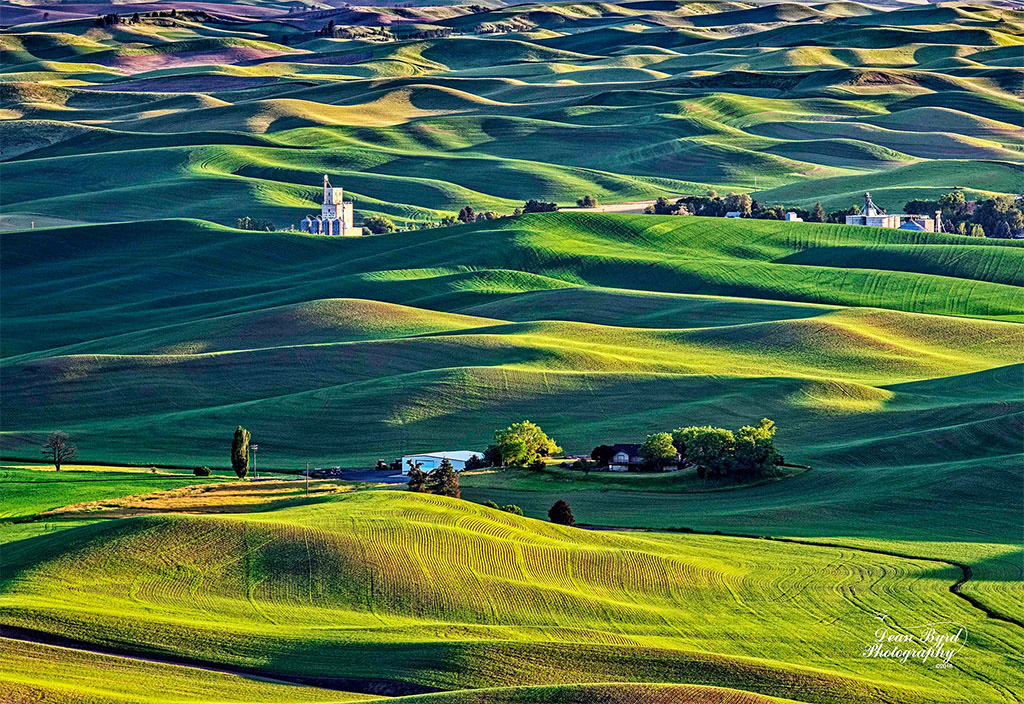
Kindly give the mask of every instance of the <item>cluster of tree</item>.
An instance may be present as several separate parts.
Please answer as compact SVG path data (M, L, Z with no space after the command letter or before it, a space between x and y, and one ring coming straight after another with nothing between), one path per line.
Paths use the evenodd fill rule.
M95 26L100 27L107 27L120 24L137 23L138 21L138 13L134 14L132 20L125 20L115 13L98 16L95 22Z
M402 30L399 37L399 30L395 30L396 39L420 39L447 38L453 34L453 28L430 28L432 29Z
M732 193L721 198L713 189L702 195L685 196L672 202L662 196L644 211L650 214L693 215L712 217L722 217L731 212L738 213L740 217L757 219L784 220L787 212L794 212L802 219L809 222L824 222L828 219L820 203L810 210L794 207L787 207L777 204L769 206L758 202L749 195Z
M510 504L500 506L494 502L489 500L483 502L482 505L496 510L500 510L506 512L519 516L523 516L523 511L518 505Z
M510 32L529 32L536 28L536 24L530 20L528 16L524 15L518 15L499 22L485 22L474 26L472 31L478 34L509 33Z
M268 220L253 218L249 216L244 216L236 220L236 229L255 231L263 231L270 232L276 229L274 223Z
M907 202L904 207L904 213L933 216L936 211L941 211L944 231L973 236L984 236L996 238L1007 238L1024 231L1024 209L1021 204L1024 197L1002 196L968 203L963 192L958 189L944 194L934 201L917 199Z
M587 194L580 198L578 198L576 202L578 207L582 207L591 208L597 207L598 203L597 199L593 195Z
M193 469L194 476L201 477L207 477L211 475L211 469L207 466L198 466Z
M694 465L701 478L725 476L747 479L773 472L773 467L783 462L783 458L774 447L775 423L765 417L757 426L745 426L736 431L708 426L681 427L671 432L661 432L648 435L638 451L646 469L661 470L665 465L681 461ZM609 465L616 452L610 445L598 445L590 456L599 467ZM584 460L581 469L588 469Z
M338 26L333 20L329 20L324 26L312 33L314 38L320 37L354 39L362 39L370 41L395 41L413 39L445 38L451 36L454 32L453 28L445 27L423 28L408 28L403 30L399 22L392 26Z
M557 203L540 201L534 199L530 199L524 203L524 205L520 211L513 214L554 212L558 210Z
M121 24L140 24L143 18L161 18L165 17L176 18L183 18L197 22L212 20L212 16L201 10L184 10L180 12L173 8L166 11L156 11L144 13L134 12L131 17L126 19L115 13L108 14L97 17L95 27L106 27ZM48 19L48 13L44 13L44 19ZM155 24L168 24L158 22Z
M775 449L774 438L777 425L765 417L756 426L744 426L736 431L710 426L694 426L678 428L669 434L673 448L695 466L700 477L731 477L739 479L749 479L772 473L775 466L783 463L783 456Z
M488 211L476 213L472 207L467 205L462 208L457 216L457 220L462 223L468 223L494 220L502 217L493 211Z
M452 226L458 223L470 223L495 220L506 216L493 211L476 212L472 206L466 205L460 209L457 216L445 216L441 220L421 223L411 222L405 226L405 230L427 229ZM398 229L394 222L385 216L370 216L363 219L362 227L373 234L384 234L394 232ZM558 210L558 204L551 202L546 202L532 199L525 202L523 206L515 208L512 215L517 216L526 213L533 213L554 212ZM595 207L598 201L589 195L577 201L579 203L585 200L589 199L587 207Z
M408 459L409 471L408 489L413 492L424 493L460 498L461 494L459 487L459 477L450 461L446 457L438 467L429 472L424 472L421 468L423 463L415 463Z
M489 466L506 466L511 465L541 470L545 465L542 458L560 453L562 450L553 439L549 438L539 426L527 420L512 424L507 428L495 432L494 443L486 448L483 459Z
M362 226L365 229L374 234L383 234L393 232L397 229L395 223L386 216L370 216L363 219Z

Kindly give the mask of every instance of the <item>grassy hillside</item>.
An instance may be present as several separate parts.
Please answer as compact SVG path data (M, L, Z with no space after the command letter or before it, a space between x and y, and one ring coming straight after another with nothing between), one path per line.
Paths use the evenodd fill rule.
M1021 361L1021 248L1010 242L840 226L644 216L556 214L349 241L294 235L246 233L184 220L4 234L5 324L3 374L6 404L5 453L32 456L46 431L58 426L74 434L85 459L224 465L226 435L242 421L265 443L266 466L295 467L305 461L359 464L440 443L481 448L494 429L524 416L543 423L571 452L585 452L601 442L691 422L749 422L768 414L779 421L793 458L843 466L888 464L884 440L903 426L919 434L940 432L947 385ZM968 424L986 427L1013 410L991 406L989 399L1006 400L1005 389L981 385L975 405L958 398ZM1011 424L998 442L967 432L955 460L1015 454ZM164 429L139 446L132 431L151 425ZM918 455L918 462L946 451L938 445ZM743 401L744 390L757 389L755 406ZM910 384L933 380L919 395ZM876 449L865 457L867 437Z
M718 685L797 701L838 702L1003 700L1003 694L988 682L1007 678L1016 661L1007 648L1020 640L1019 630L995 623L947 590L957 571L928 562L829 548L719 537L600 533L554 526L445 498L390 492L355 492L332 500L265 513L215 517L151 516L81 527L7 546L2 596L7 622L102 643L169 653L187 639L190 657L223 664L255 666L284 673L401 679L444 689L593 682L681 682ZM856 657L877 626L877 612L898 612L908 622L952 619L970 628L972 655L958 660L963 677L948 678L940 670ZM780 639L780 623L795 637Z
M931 8L828 3L822 5L670 2L649 3L552 3L494 7L490 4L390 8L368 7L286 13L276 5L215 5L169 17L142 13L139 22L100 26L65 7L10 7L12 26L0 31L0 121L5 179L0 208L21 223L59 218L95 223L191 216L229 225L245 214L288 226L315 209L320 172L327 171L354 196L358 215L385 213L402 221L434 221L465 206L507 213L528 197L570 204L588 192L603 202L632 201L707 190L754 192L761 202L843 209L868 189L893 213L906 202L963 185L971 197L1019 193L1022 180L1019 57L1024 21L1017 10L950 2ZM329 21L340 30L337 38L323 35Z

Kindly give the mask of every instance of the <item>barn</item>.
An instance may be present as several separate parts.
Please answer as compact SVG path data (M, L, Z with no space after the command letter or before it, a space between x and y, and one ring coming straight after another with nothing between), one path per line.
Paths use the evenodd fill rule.
M457 473L463 471L468 460L474 456L482 458L483 452L469 451L446 451L430 452L405 456L402 457L402 474L409 474L409 461L421 464L421 469L428 472L440 466L443 459L448 459Z

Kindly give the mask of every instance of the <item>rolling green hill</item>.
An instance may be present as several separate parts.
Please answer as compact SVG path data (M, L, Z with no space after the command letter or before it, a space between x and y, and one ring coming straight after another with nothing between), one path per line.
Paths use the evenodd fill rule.
M971 197L1019 193L1022 182L1019 55L1024 27L1020 12L998 7L948 3L932 8L826 3L822 5L672 2L648 3L567 3L342 9L283 14L273 6L230 5L102 27L55 10L52 22L13 25L1 32L0 128L6 184L0 203L11 224L60 217L89 223L189 216L229 225L243 215L270 219L283 228L314 208L319 172L330 171L355 199L359 215L385 213L402 221L434 221L465 206L507 213L528 197L570 204L588 192L603 202L630 201L715 189L754 192L761 202L843 208L869 188L880 204L895 212L905 202L963 185ZM342 33L332 39L321 32L330 20Z
M2 371L6 402L4 452L30 456L43 434L57 425L76 435L85 459L222 463L224 433L244 420L266 443L268 460L293 468L305 461L360 464L426 444L485 445L493 429L522 416L543 422L570 452L587 452L612 432L637 435L688 421L754 420L768 414L780 421L795 457L844 465L865 463L846 443L887 437L905 384L956 379L1021 363L1022 249L1013 242L842 226L646 216L554 214L346 241L298 235L239 232L190 220L28 231L4 235L5 332ZM152 424L165 428L140 451L129 429ZM1001 445L986 437L981 457L1013 453L1011 427ZM912 411L919 433L938 429L926 406ZM723 400L746 387L758 389L756 406ZM987 424L993 411L981 402L970 417ZM808 442L827 427L840 433L830 443ZM864 418L869 427L848 435L851 418ZM962 456L975 456L966 439Z
M604 533L554 526L446 498L390 492L356 492L334 500L270 512L217 517L151 516L85 526L8 546L1 599L8 623L161 654L187 640L191 659L300 675L399 679L444 689L605 682L709 684L802 702L909 702L1003 700L1005 693L990 683L1008 678L1016 660L1006 649L1021 640L1019 629L992 621L947 589L957 571L919 560L831 548L722 537ZM938 670L857 656L876 628L878 612L897 611L909 622L952 619L970 629L972 655L955 661L963 676L950 679ZM510 700L534 701L527 689Z

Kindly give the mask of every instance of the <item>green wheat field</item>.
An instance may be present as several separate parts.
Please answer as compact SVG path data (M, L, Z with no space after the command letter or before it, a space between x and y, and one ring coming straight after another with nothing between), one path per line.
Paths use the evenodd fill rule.
M1014 2L587 2L459 4L422 0L367 6L312 0L104 3L0 0L0 701L24 704L387 702L398 704L969 704L1024 703L1024 240L808 222L643 214L654 199L745 192L762 204L835 212L871 197L890 212L958 189L973 202L1024 193L1024 11ZM486 448L498 429L529 418L573 456L689 424L738 428L766 417L778 423L777 445L797 471L748 485L709 484L692 473L586 473L557 466L466 471L459 500L366 480L300 479L305 466L363 470L415 451ZM354 201L355 220L386 216L398 231L350 239L299 233L299 220L319 211L324 173ZM948 658L871 656L878 634L913 636L926 627L961 634ZM259 444L260 481L238 481L229 469L232 432L242 424ZM68 432L79 456L56 473L39 451L52 431ZM571 504L576 528L547 520L557 499ZM464 206L503 217L448 225ZM559 212L512 214L528 200L556 202ZM236 229L242 217L271 222L271 232ZM517 504L524 516L484 506ZM575 207L588 194L600 207Z

